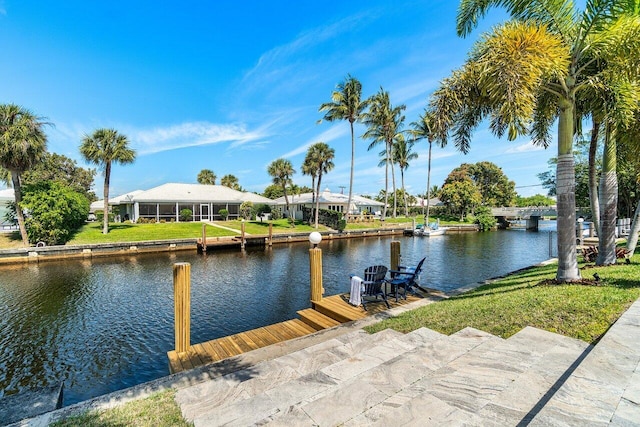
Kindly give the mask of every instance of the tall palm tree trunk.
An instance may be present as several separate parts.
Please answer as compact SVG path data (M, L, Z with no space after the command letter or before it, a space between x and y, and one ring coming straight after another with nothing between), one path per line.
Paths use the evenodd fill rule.
M288 218L291 219L290 209L289 202L285 186L283 186L283 194L285 199L286 209L286 213Z
M14 191L14 197L16 208L16 215L18 220L18 224L22 240L23 246L29 246L29 241L26 229L24 214L20 205L22 200L21 195L21 184L20 175L18 170L10 170L11 179Z
M104 189L103 190L104 203L103 207L104 211L103 220L103 234L108 234L109 209L109 192L110 180L111 162L106 162L105 167Z
M315 226L316 230L318 228L319 214L319 197L316 197L315 204ZM317 194L320 194L322 173L321 170L318 174L317 187Z
M430 203L430 185L431 163L432 143L429 139L428 161L428 165L427 186L427 191L426 195L427 199L426 204L426 214L424 218L424 223L426 227L428 224L429 213Z
M572 150L574 123L574 101L568 97L562 97L559 102L560 108L558 130L558 158L556 178L557 194L557 208L558 216L557 220L558 240L558 267L556 279L561 282L579 281L581 278L577 263L576 244L576 216L575 193L575 165Z
M393 208L393 218L397 218L397 194L396 190L395 173L395 165L393 161L391 159L391 165L392 185L393 195L394 195L393 199L394 203ZM393 146L391 144L390 149L393 150ZM390 158L393 159L393 156Z
M401 166L400 168L401 178L401 183L403 194L403 198L405 210L405 217L409 217L408 206L407 198L405 189L404 176L404 170Z
M388 190L389 160L388 153L386 154L385 165L385 197L383 211L383 220L386 219L387 214L388 196Z
M346 214L348 215L351 205L353 186L354 169L355 149L355 145L354 126L353 121L349 120L350 125L351 137L351 167L350 174L349 193L348 197L347 210Z
M611 124L606 124L606 131L603 161L603 169L600 181L600 206L601 216L599 240L599 249L596 261L596 265L610 265L616 263L616 250L615 233L618 195L618 186L616 170L616 133L614 129L610 129Z
M600 236L600 212L598 196L598 180L596 166L597 144L600 125L600 121L594 118L593 121L590 141L589 156L588 163L589 161L589 191L590 205L592 214L592 218L595 230L597 236Z

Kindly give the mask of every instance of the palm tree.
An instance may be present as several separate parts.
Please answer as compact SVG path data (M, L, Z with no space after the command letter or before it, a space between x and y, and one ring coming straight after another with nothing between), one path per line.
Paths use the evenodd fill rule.
M437 136L435 130L434 116L430 111L425 110L417 122L412 122L409 132L413 137L414 141L418 141L425 138L429 143L428 154L427 184L426 185L427 190L426 197L426 214L423 210L424 220L424 224L427 225L428 223L430 207L430 201L432 190L430 182L432 151L432 145ZM445 146L440 143L441 148Z
M239 185L239 181L237 177L231 174L227 174L221 178L221 185L231 188L238 191L242 191L242 187Z
M401 175L401 186L404 198L405 216L409 217L407 198L404 179L404 171L408 168L411 161L418 158L418 154L412 151L414 142L405 139L403 134L398 134L393 152L394 158L394 162L398 164Z
M310 147L306 154L305 159L301 167L301 171L303 175L307 175L311 176L312 180L312 203L316 204L315 203L316 193L315 185L317 174L317 166L312 156L313 154Z
M46 124L41 117L36 116L28 110L14 104L1 104L0 109L0 165L9 172L14 192L14 197L19 228L23 244L28 247L29 243L24 215L20 205L22 200L21 189L21 174L31 168L41 159L45 152L47 139L43 129Z
M550 142L550 128L558 117L557 203L558 207L558 261L557 280L563 282L580 280L580 273L577 264L575 230L575 177L573 153L573 138L575 131L576 102L590 85L607 83L601 78L611 71L607 64L626 64L625 72L634 80L638 71L637 63L640 58L640 24L635 16L635 2L617 0L588 2L584 11L578 11L573 2L549 0L461 0L457 20L458 34L465 36L476 26L478 21L493 6L503 6L515 20L497 27L477 44L463 68L444 81L442 87L435 94L433 104L439 118L438 129L441 137L451 128L459 150L468 150L472 130L487 116L491 118L490 128L499 137L507 133L510 139L515 139L518 135L531 132L534 142L547 146Z
M314 190L316 194L315 203L315 212L314 217L316 230L318 228L319 206L319 196L321 189L321 181L323 175L333 169L334 165L333 160L335 156L335 151L326 144L327 143L319 142L314 144L309 148L305 162L306 165L308 158L308 171L315 177L317 177L317 186Z
M349 191L347 207L347 213L350 208L353 190L353 185L355 154L355 144L354 123L362 121L362 116L368 105L368 100L362 100L362 85L357 79L348 74L344 81L339 83L331 96L331 102L320 104L319 112L327 111L322 119L332 122L338 120L346 120L350 123L351 139L351 161Z
M208 169L203 169L198 173L197 177L197 181L199 184L208 185L215 185L216 180L217 176L216 175L212 170Z
M278 185L282 187L286 205L286 211L292 225L295 226L294 218L291 218L290 211L289 202L287 194L287 186L291 186L293 184L292 177L295 171L290 161L286 159L281 158L272 162L268 167L268 173L272 178L273 184Z
M129 148L129 142L126 136L118 133L115 129L111 129L101 128L94 131L93 135L85 135L80 146L80 152L86 161L97 165L103 167L104 179L104 204L103 235L108 233L109 192L111 168L113 163L128 164L133 163L137 154L133 149Z
M384 143L384 148L385 162L385 205L383 209L382 219L386 218L386 213L388 201L388 182L389 168L391 161L394 142L400 133L405 117L402 113L407 106L403 105L392 107L390 101L389 94L381 87L378 93L372 96L368 101L370 108L364 115L363 121L367 126L367 130L362 137L373 140L368 147L369 151L381 143ZM395 176L392 171L394 186L394 195L395 193ZM394 217L396 214L394 207Z

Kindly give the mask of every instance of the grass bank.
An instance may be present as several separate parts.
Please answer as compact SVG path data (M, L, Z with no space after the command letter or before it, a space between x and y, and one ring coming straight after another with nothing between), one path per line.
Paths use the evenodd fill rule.
M469 326L506 338L514 334L526 326L531 326L594 343L606 332L609 327L640 295L640 255L634 255L631 265L621 264L609 267L582 266L582 278L592 280L585 284L554 284L557 264L540 267L535 267L483 286L461 295L405 313L366 328L371 334L388 327L405 333L423 326L448 335ZM596 272L602 278L598 283L592 277Z
M184 420L177 404L174 399L175 391L169 390L151 396L145 399L137 400L115 408L106 410L92 411L51 424L51 427L81 427L128 426L142 427L161 426L193 426Z
M132 242L155 240L194 238L200 237L202 232L202 222L173 222L149 224L119 223L110 223L108 235L102 234L102 222L94 222L86 224L78 230L67 245L88 244ZM376 220L368 222L351 223L347 224L347 230L352 230L401 226L407 227L415 218L409 217L399 217L397 218L389 218L385 221ZM274 234L298 232L303 233L309 233L317 229L301 221L296 221L296 226L292 228L286 219L272 221ZM240 232L242 222L237 220L232 221L218 221L214 223L238 231L236 232L214 227L207 227L207 237L235 236ZM22 244L19 232L0 233L0 249L12 249L21 248ZM247 234L268 235L269 222L251 221L245 221L245 230ZM329 231L327 227L319 225L318 231ZM440 223L446 225L459 223L449 221ZM415 217L416 223L421 223L422 217Z

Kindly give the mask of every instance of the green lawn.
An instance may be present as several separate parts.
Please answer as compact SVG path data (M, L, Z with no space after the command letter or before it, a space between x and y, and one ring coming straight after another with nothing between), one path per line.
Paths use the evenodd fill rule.
M184 420L177 404L174 399L175 391L169 390L164 392L154 394L148 398L130 402L112 409L92 411L51 424L51 427L89 427L122 426L149 427L154 426L193 426Z
M151 240L180 239L183 238L197 238L201 236L202 232L202 223L195 223L191 222L177 223L138 224L128 223L114 223L109 225L109 233L105 235L102 232L102 223L95 222L84 225L67 244L69 245L80 244L132 242ZM235 235L233 232L213 227L207 227L207 237Z
M316 231L315 227L309 225L301 221L296 221L296 227L291 227L287 219L273 220L273 233L309 232ZM251 234L268 234L269 230L269 222L251 221L245 221L245 232ZM242 221L236 220L230 221L217 221L214 223L240 231ZM326 231L328 228L320 224L317 231ZM206 229L209 230L211 226Z
M587 267L582 270L583 279L593 279L593 274L597 272L602 279L599 283L566 285L559 285L552 282L557 270L557 264L533 268L466 293L404 314L396 318L385 320L366 329L371 333L387 328L407 332L424 326L445 334L450 334L469 326L506 338L514 334L526 326L532 326L592 343L596 342L609 327L640 295L640 255L634 255L631 265L621 264L609 267Z
M14 231L7 233L0 233L0 249L12 249L19 248L23 247L22 242L19 231Z

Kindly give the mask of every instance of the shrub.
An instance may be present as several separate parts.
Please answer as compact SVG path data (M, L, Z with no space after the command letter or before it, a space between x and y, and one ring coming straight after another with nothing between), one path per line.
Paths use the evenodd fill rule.
M95 213L97 222L102 222L104 217L104 211L102 210L96 210ZM115 218L115 216L111 211L108 215L108 221L110 222L114 222Z
M223 221L226 221L228 217L229 213L230 212L226 209L220 209L219 212L218 212L221 217Z
M476 215L475 223L479 225L480 231L488 231L496 227L497 223L497 219L491 214L491 210L487 207L479 207L476 211Z
M29 214L25 222L30 243L43 242L49 245L65 244L70 239L73 231L83 225L89 212L89 200L81 193L75 191L70 187L57 181L43 181L36 184L28 185L23 188L22 208L28 210Z
M189 209L185 208L185 209L180 210L179 215L180 221L184 222L188 222L192 220L192 215L193 213L191 209Z
M240 206L240 212L239 212L241 217L246 220L251 220L253 216L253 203L249 201L244 201Z
M271 211L271 218L274 220L282 219L283 218L283 214L282 209L278 207L279 208L273 208Z

